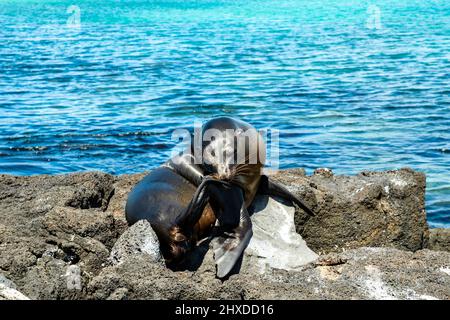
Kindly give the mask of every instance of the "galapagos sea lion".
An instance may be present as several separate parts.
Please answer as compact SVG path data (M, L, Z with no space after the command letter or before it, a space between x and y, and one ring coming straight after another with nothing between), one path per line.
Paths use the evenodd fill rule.
M169 265L179 264L187 253L199 239L208 235L215 225L218 236L213 240L214 256L217 267L217 276L222 279L230 272L249 242L252 234L252 224L247 210L258 193L281 197L293 202L312 216L311 210L299 199L282 186L272 181L260 171L264 166L266 148L262 136L248 123L228 117L220 117L208 121L202 128L201 161L196 157L195 146L191 145L190 152L174 157L161 167L153 171L134 187L128 198L126 208L127 221L132 224L141 219L147 219L155 230L161 243L161 250Z

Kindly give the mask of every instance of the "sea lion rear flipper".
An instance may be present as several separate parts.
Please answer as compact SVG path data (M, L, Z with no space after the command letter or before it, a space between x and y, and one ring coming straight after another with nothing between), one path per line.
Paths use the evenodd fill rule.
M224 232L223 234L212 241L213 243L214 258L217 266L217 278L223 278L228 275L233 268L245 249L249 243L252 236L252 225L249 214L246 209L243 202L240 212L240 220L238 226L228 232Z
M292 202L302 209L308 214L312 216L315 216L311 209L305 205L303 201L293 194L285 187L272 180L268 177L262 174L259 189L259 193L264 194L271 196L277 196Z

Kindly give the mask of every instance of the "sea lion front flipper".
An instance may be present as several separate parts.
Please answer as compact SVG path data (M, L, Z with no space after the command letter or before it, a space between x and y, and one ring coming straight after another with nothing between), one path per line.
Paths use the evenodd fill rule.
M308 214L312 216L316 216L313 212L309 207L305 205L303 201L293 194L286 188L278 183L272 180L268 177L262 174L259 189L259 193L265 194L271 196L277 196L292 202L302 209Z
M224 231L223 234L216 238L212 241L213 245L214 257L217 268L217 278L223 278L228 275L233 268L245 249L249 243L253 233L252 230L252 225L249 213L245 207L244 201L242 201L242 205L240 213L239 225L230 231Z
M210 196L210 187L214 185L219 186L229 187L229 183L211 178L209 177L205 177L196 190L188 206L176 219L176 225L189 229L193 228L194 226L200 218L207 203L208 203Z
M199 186L205 177L203 170L199 165L195 163L195 159L194 156L188 153L178 155L167 161L165 165L173 170L178 174L190 182L197 187Z

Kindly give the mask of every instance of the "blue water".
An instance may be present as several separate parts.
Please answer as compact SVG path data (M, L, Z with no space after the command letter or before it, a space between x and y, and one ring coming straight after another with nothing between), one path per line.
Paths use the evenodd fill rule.
M170 139L174 128L192 127L194 120L204 120L221 114L242 118L260 128L280 129L280 167L304 167L310 174L315 167L330 167L337 173L352 174L362 170L378 170L410 167L427 173L427 207L429 222L434 227L450 225L450 2L446 0L361 1L289 0L190 1L186 0L162 1L0 0L0 172L21 175L62 173L86 170L101 170L115 174L136 172L156 167L169 156L176 142Z

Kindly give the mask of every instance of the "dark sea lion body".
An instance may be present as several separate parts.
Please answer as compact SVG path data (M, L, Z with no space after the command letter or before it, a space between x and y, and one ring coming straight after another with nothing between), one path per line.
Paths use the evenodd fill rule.
M170 234L171 230L177 223L177 219L187 208L195 192L197 187L186 179L174 171L166 167L159 167L142 179L133 189L129 195L126 206L126 216L127 222L131 225L140 220L144 219L150 222L159 239L162 252L167 260L171 260L171 239ZM202 216L194 226L191 238L188 242L194 244L196 240L204 236L210 229L215 221L215 216L210 206L206 205Z

